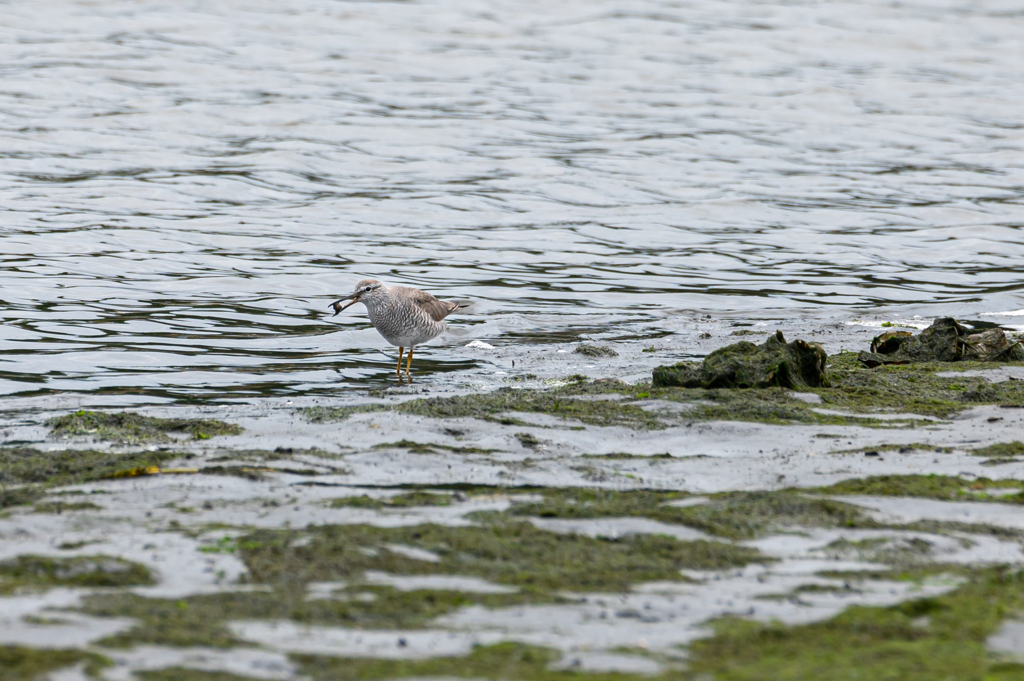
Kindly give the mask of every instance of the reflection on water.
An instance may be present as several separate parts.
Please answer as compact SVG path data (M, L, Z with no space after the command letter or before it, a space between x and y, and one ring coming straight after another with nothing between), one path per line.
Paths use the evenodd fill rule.
M1024 88L1020 87L1024 11L1010 1L842 2L780 1L495 3L491 0L412 2L264 1L185 5L153 1L5 3L0 42L0 184L5 215L0 239L0 395L77 391L187 398L325 393L384 380L393 361L359 309L331 320L325 305L365 276L477 301L467 315L455 319L446 350L422 353L421 373L482 371L480 361L457 350L470 337L501 344L565 340L585 331L621 337L669 333L680 317L705 313L749 319L842 317L873 312L982 314L1024 308L1019 269L1024 250Z

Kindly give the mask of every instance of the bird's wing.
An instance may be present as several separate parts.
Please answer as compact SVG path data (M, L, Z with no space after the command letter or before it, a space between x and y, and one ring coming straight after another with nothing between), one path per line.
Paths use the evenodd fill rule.
M460 305L455 301L440 300L430 294L418 289L403 287L392 287L402 289L401 293L409 298L435 321L442 321L446 316L459 309Z

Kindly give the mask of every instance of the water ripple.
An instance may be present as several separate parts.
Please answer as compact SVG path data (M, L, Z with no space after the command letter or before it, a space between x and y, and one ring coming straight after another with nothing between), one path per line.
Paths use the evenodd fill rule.
M365 275L476 301L459 333L499 344L564 340L585 329L619 333L683 314L820 318L894 310L907 314L980 314L1024 308L1019 266L1024 252L1024 144L1020 76L1024 12L1006 0L919 2L583 2L499 4L490 0L229 2L201 8L157 1L63 2L7 2L0 43L0 186L5 198L0 243L0 394L118 391L169 399L322 392L326 394L383 377L391 361L361 315L328 318L325 303ZM425 368L472 374L480 365L456 353L424 356Z

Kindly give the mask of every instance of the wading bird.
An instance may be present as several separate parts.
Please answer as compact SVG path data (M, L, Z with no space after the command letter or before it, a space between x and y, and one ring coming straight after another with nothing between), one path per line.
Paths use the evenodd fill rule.
M408 377L415 346L426 342L442 334L448 325L444 320L448 315L460 309L460 302L438 299L432 295L416 288L398 286L386 287L379 280L365 279L356 284L354 292L336 301L329 306L335 310L335 315L360 301L365 305L371 322L377 331L391 344L400 348L396 373L401 377L402 356L407 346L409 350L405 373ZM348 300L352 302L341 305Z

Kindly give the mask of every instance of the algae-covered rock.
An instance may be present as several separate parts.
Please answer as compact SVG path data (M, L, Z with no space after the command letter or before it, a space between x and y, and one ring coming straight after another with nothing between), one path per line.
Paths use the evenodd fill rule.
M686 362L656 368L653 373L653 387L677 386L691 388L753 388L780 387L794 389L828 386L825 370L827 355L820 345L800 340L787 343L781 332L777 331L775 335L768 338L762 346L744 341L714 351L701 363Z
M618 352L607 346L599 346L587 344L580 344L574 351L574 353L584 355L588 357L611 357L618 356Z
M874 338L870 347L870 352L862 352L858 358L860 362L869 367L890 364L903 364L932 361L953 362L965 360L984 361L1024 361L1024 346L1019 342L1010 344L1001 328L991 328L976 332L959 323L954 318L939 318L930 326L916 336L904 331L886 332Z

